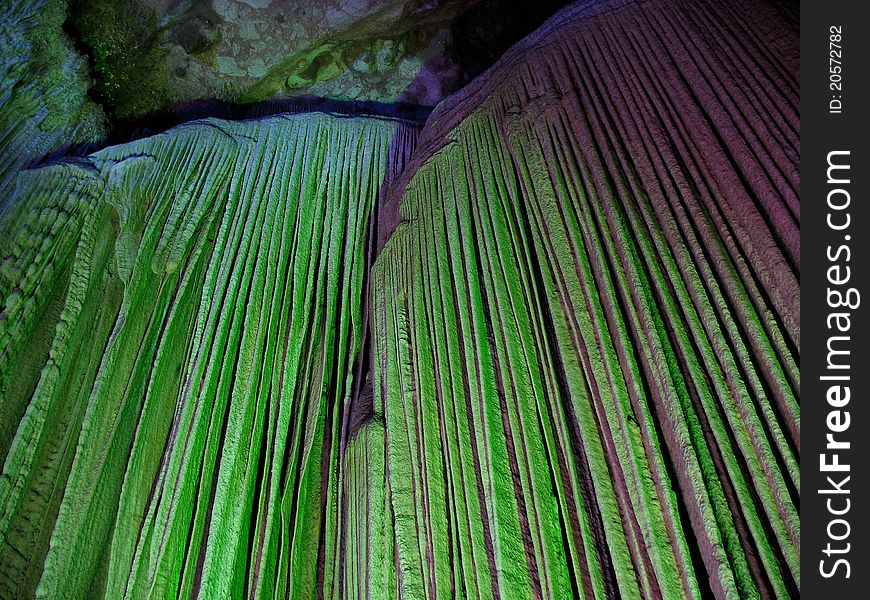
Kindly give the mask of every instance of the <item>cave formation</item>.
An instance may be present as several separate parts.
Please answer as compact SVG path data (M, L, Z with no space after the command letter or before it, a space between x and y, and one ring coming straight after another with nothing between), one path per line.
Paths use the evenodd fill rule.
M159 133L97 148L108 122L87 94L86 61L69 40L52 52L44 38L67 19L57 2L14 1L6 6L0 151L0 598L406 598L639 598L794 598L799 590L800 267L798 13L791 3L711 0L581 0L560 10L420 119L400 112L343 111L330 104L239 119L195 118Z

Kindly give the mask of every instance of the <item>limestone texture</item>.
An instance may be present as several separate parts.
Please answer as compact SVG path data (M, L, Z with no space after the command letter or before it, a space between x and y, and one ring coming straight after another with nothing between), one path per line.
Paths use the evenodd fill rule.
M474 18L497 31L504 23L502 6L514 0L476 0L70 0L71 26L94 61L95 89L111 113L121 119L133 119L178 105L212 99L233 103L246 103L304 95L356 101L403 102L431 107L465 83L469 75L454 51L452 31L463 19ZM507 29L518 30L517 39L534 28L534 22L512 21ZM541 5L552 10L564 4L564 0L540 0ZM485 41L493 36L476 34ZM485 8L475 18L477 6ZM475 50L482 58L488 53ZM534 16L536 9L525 9Z
M63 27L67 14L66 0L5 0L0 7L0 217L5 211L19 171L53 152L97 141L107 133L103 110L86 96L91 83L86 60L76 52Z
M790 598L799 589L799 320L798 40L796 14L777 4L676 1L575 3L513 49L482 77L440 105L429 118L409 167L395 184L382 213L398 212L372 272L374 406L385 425L385 464L394 551L400 598Z
M559 12L468 85L439 104L423 126L399 119L309 112L238 121L206 119L83 157L57 160L18 174L0 230L0 598L499 599L783 599L799 597L800 269L798 10L791 3L718 0L581 0ZM246 0L240 10L267 10L269 0ZM214 42L193 35L191 47Z
M315 588L334 586L338 564L343 423L359 373L354 367L362 343L370 216L385 174L396 171L403 143L413 143L414 130L396 121L319 115L279 117L247 123L204 121L74 161L23 173L17 201L0 234L0 296L5 301L0 316L0 450L5 458L0 486L0 595L4 598L150 598L309 597Z

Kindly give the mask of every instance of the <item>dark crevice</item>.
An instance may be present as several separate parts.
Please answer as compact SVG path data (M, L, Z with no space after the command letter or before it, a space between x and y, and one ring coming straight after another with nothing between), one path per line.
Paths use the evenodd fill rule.
M98 76L94 69L95 61L94 50L89 45L85 43L83 39L77 23L77 19L75 7L77 3L73 2L62 25L62 29L71 41L76 52L87 60L88 77L91 81L95 81ZM90 85L86 92L87 99L103 108L104 112L108 115L109 111L105 109L109 106L109 100L96 86Z
M302 96L293 98L273 99L252 103L240 104L212 98L175 105L140 117L116 120L104 144L113 145L157 134L179 125L199 119L214 118L229 120L259 119L286 113L320 112L349 117L381 117L408 121L415 124L423 124L433 108L407 103L386 103L371 101L351 101L337 100L315 96Z
M571 0L536 0L532 2L525 0L482 0L459 16L451 26L451 59L458 65L463 76L463 84L468 83L492 65L508 50L524 37L534 31L561 8L571 3Z

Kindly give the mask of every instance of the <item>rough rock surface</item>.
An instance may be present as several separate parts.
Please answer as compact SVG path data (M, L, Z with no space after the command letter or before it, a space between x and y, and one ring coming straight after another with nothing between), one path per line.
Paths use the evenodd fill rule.
M104 150L87 159L26 172L19 183L19 199L0 230L0 425L0 452L5 459L0 486L0 598L84 598L231 598L249 588L258 598L309 597L313 589L336 587L343 422L360 375L355 365L363 341L371 214L384 178L398 169L416 131L396 121L309 114L241 123L202 121L141 141Z
M0 217L6 207L19 170L59 149L98 140L105 134L105 118L102 110L86 96L90 83L86 60L77 53L62 27L66 18L66 0L5 0L0 7Z
M0 233L0 598L431 598L792 598L799 590L799 355L798 44L796 7L788 3L720 0L612 0L574 3L505 55L493 68L435 109L421 132L403 121L310 113L239 122L201 120L156 136L22 173Z
M118 118L132 118L170 106L206 99L246 103L272 98L310 95L341 100L403 102L431 107L462 85L483 66L488 66L507 38L519 39L565 1L540 0L534 8L520 8L526 20L510 19L517 0L72 0L72 26L81 39L81 46L92 55L97 79L96 89ZM466 60L458 56L452 30L458 26L460 35L472 35L479 45L465 50L481 63L465 67ZM472 33L470 20L480 26ZM492 53L483 47L492 44Z
M796 6L751 2L650 0L643 2L580 2L563 11L511 51L483 76L440 105L428 119L414 156L380 215L394 214L394 232L382 218L384 246L372 272L375 414L386 423L385 459L370 453L371 473L386 472L393 529L384 546L394 546L399 596L407 598L477 597L490 598L790 598L799 589L799 354L800 330L798 24ZM369 559L377 564L384 547L375 546ZM381 479L367 486L380 498Z

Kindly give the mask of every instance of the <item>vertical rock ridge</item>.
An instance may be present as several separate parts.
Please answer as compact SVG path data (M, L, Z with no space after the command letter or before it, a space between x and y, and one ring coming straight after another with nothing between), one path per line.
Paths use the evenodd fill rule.
M236 122L206 119L90 155L0 178L0 191L15 189L0 214L0 598L490 598L791 598L799 593L800 377L797 13L788 3L712 0L575 2L513 48L489 71L437 107L422 129L398 119L307 113Z
M374 268L372 290L376 343L375 404L384 407L389 476L401 597L445 597L462 588L464 596L507 597L702 597L705 588L719 598L792 597L799 587L799 229L797 32L794 20L776 6L712 1L671 3L651 1L571 6L509 52L489 72L438 107L428 121L410 166L389 191L402 216ZM776 53L762 46L758 32L776 40ZM467 515L467 524L453 527L456 518Z
M365 316L362 305L371 218L382 182L415 129L396 121L309 114L238 123L210 120L193 123L154 137L101 151L85 160L23 173L10 217L3 222L3 312L0 329L5 419L3 437L5 460L1 484L2 597L265 597L337 593L338 509L345 475L338 470L341 418L356 383L352 363L362 348ZM45 357L28 353L42 337Z

